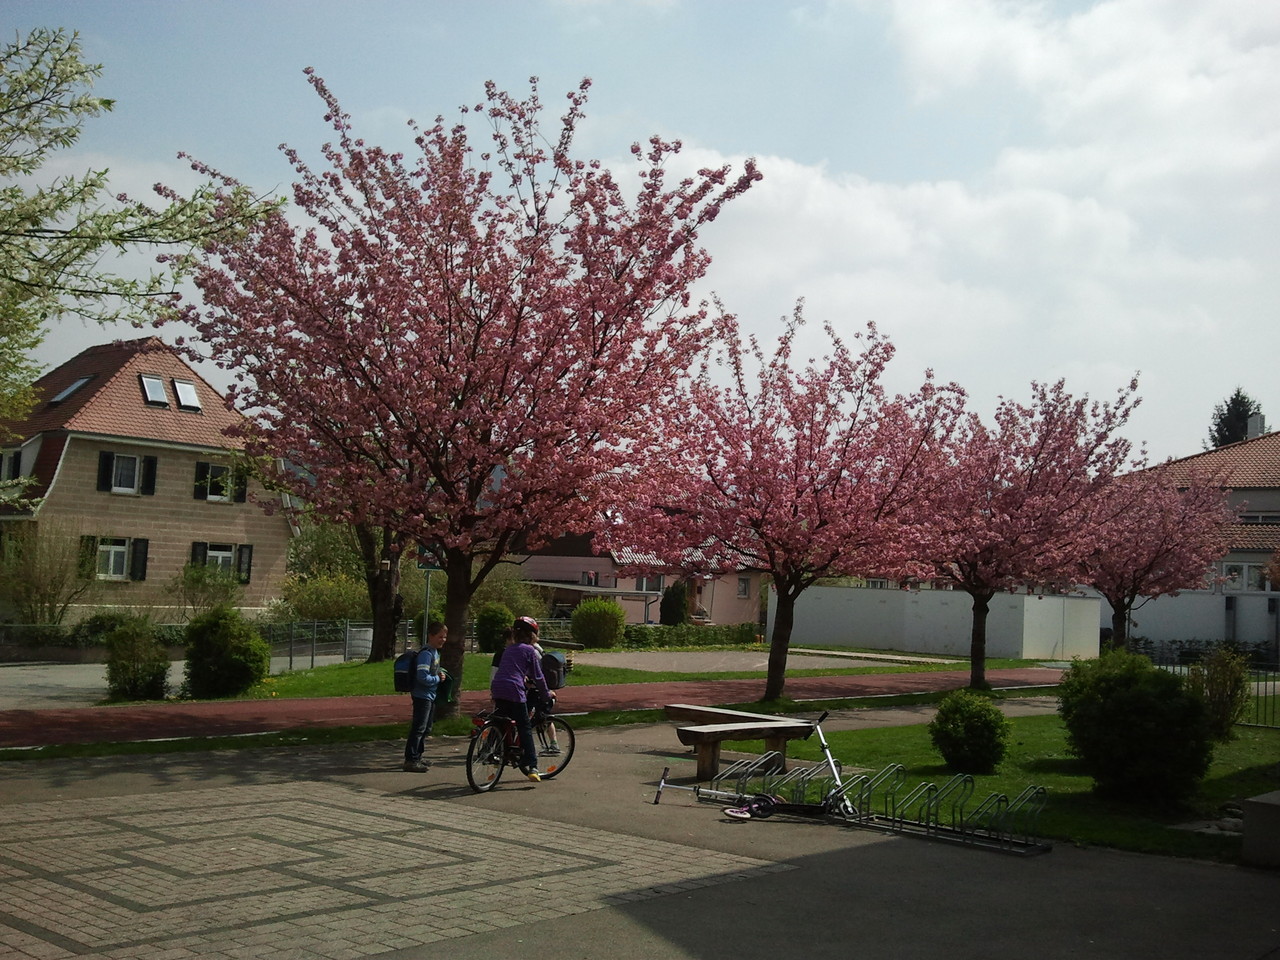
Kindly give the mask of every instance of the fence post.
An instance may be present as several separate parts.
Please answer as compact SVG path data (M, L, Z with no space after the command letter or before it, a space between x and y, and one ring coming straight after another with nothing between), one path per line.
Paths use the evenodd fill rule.
M294 643L296 622L291 620L289 624L288 643L288 668L291 672L294 667Z

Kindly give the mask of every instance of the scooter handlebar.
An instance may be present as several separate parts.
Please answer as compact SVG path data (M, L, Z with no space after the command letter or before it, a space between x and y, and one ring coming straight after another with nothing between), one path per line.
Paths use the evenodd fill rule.
M829 711L824 711L820 717L814 722L809 734L808 734L803 738L807 740L812 734L829 715Z

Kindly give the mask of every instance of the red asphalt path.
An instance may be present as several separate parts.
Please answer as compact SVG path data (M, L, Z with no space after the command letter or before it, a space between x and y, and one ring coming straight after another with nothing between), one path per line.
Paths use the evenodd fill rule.
M406 695L358 697L161 703L144 705L82 707L66 709L0 711L0 748L256 734L327 727L408 724L410 708ZM604 710L657 709L668 703L720 704L756 701L762 693L764 680L716 680L564 687L558 694L558 711L565 714ZM968 670L874 675L787 678L785 696L796 700L827 699L942 691L968 686ZM1051 668L987 670L987 681L994 687L1027 687L1056 685L1063 671ZM490 704L486 694L476 691L462 693L461 710L472 713Z

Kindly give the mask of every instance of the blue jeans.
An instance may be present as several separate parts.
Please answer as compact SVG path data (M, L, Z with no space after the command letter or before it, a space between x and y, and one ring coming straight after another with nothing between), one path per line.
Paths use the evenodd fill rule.
M504 700L495 698L495 712L500 715L512 719L516 724L523 756L522 766L530 770L537 770L537 754L527 702Z
M424 748L424 743L432 728L434 716L435 700L415 697L411 699L413 706L412 718L405 750L405 762L417 762L421 760Z

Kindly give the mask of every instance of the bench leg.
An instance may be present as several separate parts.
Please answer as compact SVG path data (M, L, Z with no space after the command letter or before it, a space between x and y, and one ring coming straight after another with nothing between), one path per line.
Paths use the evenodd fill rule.
M786 752L787 738L783 737L774 737L772 738L766 738L764 742L766 751L776 751L779 755L779 763L775 772L786 772Z
M696 776L699 781L712 780L717 775L720 756L721 746L719 741L702 742L695 746L696 768Z

